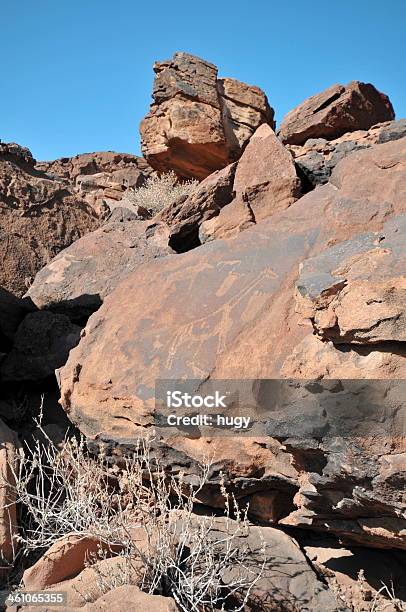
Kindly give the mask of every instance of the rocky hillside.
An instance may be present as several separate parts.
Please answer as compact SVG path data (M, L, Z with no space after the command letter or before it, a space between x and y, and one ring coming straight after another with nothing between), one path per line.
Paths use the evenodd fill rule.
M82 580L97 585L100 571L114 572L118 549L111 548L89 568L85 555L99 551L101 538L72 526L21 565L18 534L25 533L27 511L14 483L22 443L31 446L44 432L57 448L65 434L84 437L90 457L102 456L103 473L115 502L130 494L125 462L153 431L146 489L159 465L174 490L197 487L199 471L211 458L189 516L185 506L177 507L175 532L179 538L186 516L196 527L204 516L217 517L205 535L237 529L239 512L230 515L228 491L239 508L247 510L245 541L233 532L238 551L248 551L243 563L258 570L246 599L227 600L226 610L403 611L406 600L404 569L406 558L406 418L406 119L396 120L390 98L365 82L335 85L298 105L275 127L274 112L264 91L230 78L218 78L216 66L186 53L176 53L172 59L156 63L151 108L140 125L143 157L109 152L80 155L51 162L36 162L28 150L16 144L0 144L0 414L2 419L0 457L0 548L4 562L1 571L15 585L24 573L19 589L69 592L69 610L88 609L215 610L214 603L192 607L173 586L147 589L138 574L146 567L145 534L137 544L138 577L112 584L86 601L76 595ZM162 430L162 407L157 400L157 381L189 381L192 392L209 393L226 380L239 399L227 409L230 415L250 414L253 430L222 432L201 427ZM153 210L133 203L134 190L151 187L150 178L173 171L180 182L197 180L174 199L163 192ZM222 558L228 569L221 574L221 589L231 590L238 562ZM35 432L31 420L44 396L42 433Z

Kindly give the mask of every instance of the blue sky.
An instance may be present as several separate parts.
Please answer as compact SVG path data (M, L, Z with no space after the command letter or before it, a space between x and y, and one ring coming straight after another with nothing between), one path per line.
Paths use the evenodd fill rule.
M177 50L190 52L217 64L220 76L229 76L263 88L276 112L277 120L302 100L336 82L346 83L354 79L371 82L390 96L398 117L406 116L405 64L406 16L406 0L206 0L202 2L179 0L149 2L133 0L0 0L0 140L17 142L30 148L37 159L49 159L97 150L110 150L139 153L138 125L149 106L153 76L152 67L154 60L170 57Z

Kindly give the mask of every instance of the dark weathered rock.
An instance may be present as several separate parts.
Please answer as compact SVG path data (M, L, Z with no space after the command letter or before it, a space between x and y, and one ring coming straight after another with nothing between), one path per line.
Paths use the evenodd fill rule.
M303 146L287 145L294 158L297 169L302 180L303 188L305 192L321 184L327 183L334 168L341 159L357 151L379 144L406 137L406 119L378 124L366 131L362 130L346 133L342 137L329 141L324 138L309 138Z
M0 257L2 264L0 271L0 284L7 290L19 296L23 295L30 284L37 271L61 250L86 233L95 229L99 224L98 217L90 206L84 200L73 193L66 181L56 178L50 178L46 174L35 169L34 161L28 151L13 144L9 145L0 143Z
M378 123L394 119L394 113L392 105L388 97L379 91L371 84L353 81L345 86L337 84L332 86L324 91L309 98L287 114L277 132L283 143L298 145L304 144L308 138L325 138L330 140L338 137L350 131L365 130Z
M217 68L212 64L194 56L184 53L175 53L173 59L153 64L156 75L153 90L153 101L149 113L141 123L142 150L147 160L152 167L161 172L173 170L181 177L202 179L239 158L245 145L257 127L263 123L268 123L273 127L273 112L264 93L259 88L231 79L217 79Z
M401 119L401 120L390 122L383 125L379 132L378 138L377 142L380 144L391 141L396 140L400 138L406 137L406 119Z
M13 340L16 330L26 314L30 311L34 309L27 300L22 300L0 287L0 352L8 346Z
M79 342L81 328L71 323L66 316L43 311L28 313L20 325L16 333L11 351L2 364L0 370L0 377L3 382L44 379L53 374L55 370L65 364L70 350Z
M125 209L116 209L109 221L96 231L88 234L63 251L37 274L27 294L34 304L41 309L46 308L66 315L75 321L86 317L99 308L105 297L128 275L142 264L174 252L168 246L168 229L163 225L158 223L144 222L137 219L136 215Z

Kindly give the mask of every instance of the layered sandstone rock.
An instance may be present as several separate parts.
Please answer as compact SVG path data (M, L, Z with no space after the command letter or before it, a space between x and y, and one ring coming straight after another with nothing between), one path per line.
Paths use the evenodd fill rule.
M386 233L388 219L406 212L406 139L401 139L358 152L340 162L333 172L330 183L314 191L231 241L215 241L189 253L144 266L128 277L107 297L102 307L90 320L80 344L74 349L61 373L62 402L70 417L87 436L130 447L135 437L155 424L154 388L156 379L198 379L208 385L210 380L234 378L243 379L278 378L299 347L310 338L323 350L327 347L334 355L339 354L340 376L347 379L345 363L350 364L347 373L356 378L370 377L371 355L360 353L356 345L348 343L340 351L312 336L312 328L295 309L294 294L301 263L310 258L317 258L324 250L367 231ZM180 466L191 476L209 449L217 460L204 501L216 505L217 470L223 469L233 483L236 496L245 500L264 492L270 501L275 490L286 496L282 520L289 520L291 503L307 512L309 507L294 492L305 488L307 471L302 464L292 465L293 444L288 449L284 440L240 438L238 448L231 440L180 437L165 440L162 446L163 461L176 470ZM359 476L359 488L368 488L366 495L348 489L348 484L330 467L350 460L333 449L323 449L325 456L333 453L318 490L318 481L312 480L322 509L309 523L320 529L328 523L331 530L373 545L378 529L386 531L377 541L382 546L404 546L404 520L398 517L397 476L378 477L381 458L402 454L402 432L395 426L391 433L389 414L387 444L369 465L366 481L363 474L353 473L352 484ZM405 369L401 343L393 337L392 341L375 344L374 369L379 378L389 378ZM313 352L311 364L313 378L335 376ZM358 462L369 461L368 444L352 451ZM376 257L371 275L379 277L380 260L384 262L391 244L390 238L381 258ZM310 466L319 452L310 446L305 448ZM322 492L334 486L334 500ZM262 501L262 506L270 516L269 504ZM351 503L336 504L352 495ZM362 528L357 521L359 514L365 519ZM380 522L379 513L383 503L385 509ZM306 520L297 519L297 524L304 525ZM323 461L315 472L323 470Z
M143 154L151 166L162 173L173 169L180 177L203 179L215 171L224 167L239 157L245 145L257 127L263 123L267 123L273 127L273 109L269 106L266 96L259 88L231 79L217 79L217 68L212 64L194 56L184 53L175 53L173 59L153 64L156 75L153 90L153 101L149 113L142 122L140 127Z
M392 105L388 97L379 91L371 84L353 81L345 86L338 84L332 86L324 91L309 98L287 114L283 120L278 132L279 136L283 143L298 145L304 144L308 138L325 138L329 140L336 138L347 132L357 130L366 130L377 123L394 120L394 113Z
M82 154L68 158L61 158L54 161L36 163L36 169L54 178L61 178L69 182L70 189L92 206L99 215L106 208L113 208L123 197L127 188L141 187L145 182L146 178L152 174L153 170L144 159L135 155L107 151Z
M292 145L286 145L293 156L301 178L304 190L308 191L318 185L327 183L335 166L345 157L357 151L370 147L375 144L381 144L402 138L406 136L406 119L395 121L390 121L378 124L367 130L358 130L354 132L348 132L339 138L329 141L324 138L309 138L302 146Z
M34 304L41 309L46 308L68 316L74 320L80 320L98 309L106 296L128 275L133 272L142 264L174 252L168 247L169 235L165 225L140 221L127 209L117 209L109 221L96 231L88 234L63 251L38 273L27 294Z
M2 264L0 271L0 284L7 290L19 296L25 293L37 271L61 250L86 233L95 229L99 223L97 215L87 202L73 193L66 181L58 178L52 178L35 168L35 163L29 151L14 144L0 144L0 257Z
M382 233L364 234L326 250L316 257L307 259L302 265L297 284L297 293L298 311L311 321L316 332L321 338L331 340L335 343L368 344L376 344L384 342L406 342L406 252L404 246L404 239L406 232L406 215L402 215L385 224Z

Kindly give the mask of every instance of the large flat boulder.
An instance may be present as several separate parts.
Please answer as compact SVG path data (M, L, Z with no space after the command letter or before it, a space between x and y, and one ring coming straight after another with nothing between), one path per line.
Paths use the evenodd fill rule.
M245 145L257 127L263 123L268 123L273 127L273 109L269 106L266 96L259 88L231 79L217 79L217 68L211 63L186 53L175 53L172 59L153 64L156 76L153 88L153 100L149 113L140 124L143 153L150 165L159 172L175 171L180 177L202 179L239 158Z
M336 138L349 131L366 130L375 124L395 119L392 105L388 97L376 89L372 84L353 81L345 85L335 84L326 90L307 99L287 114L283 120L279 129L278 134L283 143L298 145L305 143L308 138L325 138L329 140Z
M135 271L140 265L172 253L172 249L168 246L169 236L167 228L161 224L140 221L128 209L116 209L110 220L97 230L88 234L60 253L36 275L27 295L38 308L42 309L46 308L68 316L74 320L82 320L99 308L105 297L128 275Z
M23 295L37 272L60 251L88 232L97 228L99 224L98 217L90 205L82 198L76 195L65 180L49 176L35 168L35 161L27 150L14 144L0 144L0 257L2 264L0 271L0 284L7 290L19 296Z
M266 612L281 610L285 612L293 612L297 610L321 612L344 612L349 610L340 598L335 595L317 575L294 537L277 528L250 525L246 530L236 521L222 517L213 518L208 520L194 515L190 521L192 525L200 523L209 525L205 536L208 542L217 542L216 550L224 552L228 546L244 552L245 560L240 566L230 557L223 567L219 569L221 579L225 586L232 585L237 576L244 576L248 568L252 580L256 579L252 586L243 609L252 612L259 610ZM177 528L180 532L185 528L180 517ZM242 595L237 593L237 601Z
M295 350L310 336L322 349L326 344L313 336L311 324L304 324L303 315L295 311L295 287L302 263L331 247L367 231L386 233L388 219L406 212L406 144L403 139L356 153L337 164L330 183L317 189L233 240L212 242L188 253L146 265L127 277L105 300L100 310L91 317L79 345L71 351L67 365L61 371L61 400L70 417L89 438L131 446L137 438L156 424L155 383L157 379L198 379L208 385L212 380L279 378ZM278 491L286 495L283 515L288 516L301 469L292 465L290 455L273 439L239 438L238 446L233 439L218 438L211 440L182 436L165 440L164 460L175 469L183 469L191 475L208 451L215 456L217 469L223 469L233 483L237 497L251 498L255 495L260 509L259 493L263 493L270 500L271 493ZM380 361L379 378L391 378L399 361L400 342L374 345ZM352 359L353 378L368 378L367 355L359 368L353 355L359 356L357 346L348 342L339 352L331 342L329 350ZM394 487L380 487L378 478L374 494L385 495L387 516L396 512L393 502ZM403 432L396 430L382 454L400 453ZM332 376L325 364L314 362L313 378ZM216 505L216 479L213 471L212 491L205 500ZM386 544L400 545L399 536L388 530ZM368 501L361 501L361 512L368 516ZM262 506L270 516L269 505L262 499ZM359 538L371 541L365 529ZM372 516L379 522L375 506Z

